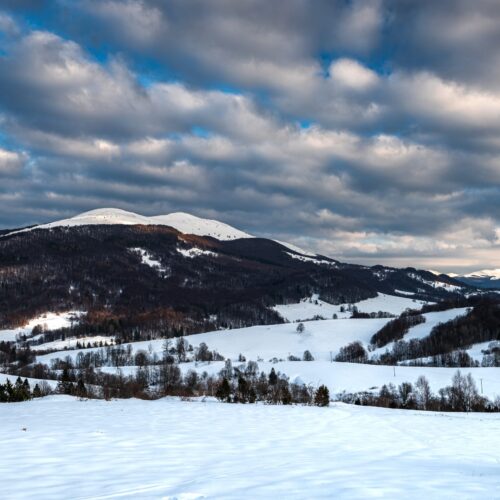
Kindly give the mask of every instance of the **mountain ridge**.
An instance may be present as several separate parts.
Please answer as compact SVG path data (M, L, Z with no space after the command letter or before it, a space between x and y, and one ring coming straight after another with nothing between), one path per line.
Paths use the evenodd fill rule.
M117 208L110 207L91 210L81 213L69 218L10 231L6 230L0 232L0 236L30 231L37 229L51 229L57 227L71 227L89 225L162 225L172 227L185 234L193 234L199 236L210 236L222 241L244 238L256 238L256 236L249 234L223 222L213 219L202 218L186 212L173 212L168 214L152 216L145 216L132 212ZM315 257L316 255L297 246L283 241L273 240L293 251L306 256Z

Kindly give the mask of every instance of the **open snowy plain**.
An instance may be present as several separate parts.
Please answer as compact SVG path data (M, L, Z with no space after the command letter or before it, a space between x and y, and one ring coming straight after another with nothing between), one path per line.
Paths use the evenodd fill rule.
M0 498L66 499L149 498L184 499L213 498L347 498L434 499L449 496L454 499L500 499L500 415L424 412L366 407L334 403L328 408L217 403L213 399L185 401L170 397L154 401L128 400L80 400L67 396L52 396L27 402L0 405L0 477L4 479ZM348 312L313 298L278 307L281 315L292 323L202 333L185 338L195 349L203 342L239 367L240 354L258 362L259 369L267 373L272 369L287 374L292 382L327 386L333 396L342 392L377 391L385 383L415 382L419 375L426 375L434 393L450 383L456 368L393 366L330 362L343 346L356 339L368 349L372 337L389 319L347 319ZM35 346L34 350L56 349L51 353L37 355L37 362L49 363L101 348L74 349L77 339L68 338ZM416 304L411 298L382 295L356 305L367 312L390 311L396 314ZM462 374L471 373L484 395L492 399L500 395L499 368L462 368ZM410 329L404 340L427 337L434 326L467 313L465 308L424 314L426 321ZM22 329L0 332L0 337L16 338L20 334L28 335L35 322L48 331L75 319L68 314L39 317ZM179 365L184 375L190 370L217 375L225 362L188 362ZM162 354L165 345L163 340L130 343L130 351ZM137 366L103 366L101 371L134 375ZM318 316L321 309L327 319L336 314L338 319L306 321L303 333L297 332L297 320ZM301 358L306 349L313 355L314 361L288 361L290 354ZM0 374L0 382L15 381L15 376ZM97 336L78 340L87 343L106 339ZM473 346L478 358L482 355L478 346Z
M446 414L363 407L335 404L328 408L293 406L241 405L212 402L184 402L173 399L156 400L82 401L66 396L54 396L29 402L0 405L0 476L2 480L2 498L65 499L153 498L182 499L215 498L330 498L453 499L500 498L500 414Z

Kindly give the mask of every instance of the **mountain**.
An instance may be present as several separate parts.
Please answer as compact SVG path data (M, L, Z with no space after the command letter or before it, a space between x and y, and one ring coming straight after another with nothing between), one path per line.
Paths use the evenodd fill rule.
M283 321L273 308L279 304L294 303L315 293L324 301L336 304L355 302L382 293L431 301L456 298L474 289L449 277L411 268L399 269L381 266L368 267L343 263L328 257L306 253L295 247L264 238L257 238L221 222L203 219L184 213L147 217L115 209L100 209L57 222L4 233L0 237L0 326L14 327L39 314L49 311L85 310L89 312L85 328L94 333L117 329L136 338L194 332Z
M500 289L500 269L486 269L474 272L465 275L459 276L455 276L457 280L471 286L488 289Z
M149 217L119 209L113 208L104 208L85 212L70 218L56 221L46 224L34 226L24 229L13 231L10 234L29 231L36 229L49 229L57 227L70 227L94 225L163 225L172 227L183 233L205 236L210 236L222 240L229 240L241 238L252 238L253 236L246 233L224 223L214 220L200 218L190 214L180 212L163 215Z
M57 227L70 227L92 225L163 225L175 228L181 233L212 237L223 241L244 238L253 238L256 237L233 227L225 223L215 220L202 218L183 212L178 212L162 215L148 217L116 208L104 208L85 212L70 218L56 221L46 224L32 226L22 229L0 231L0 235L30 231L34 229L49 229ZM293 251L314 257L315 255L296 246L282 241L274 240Z

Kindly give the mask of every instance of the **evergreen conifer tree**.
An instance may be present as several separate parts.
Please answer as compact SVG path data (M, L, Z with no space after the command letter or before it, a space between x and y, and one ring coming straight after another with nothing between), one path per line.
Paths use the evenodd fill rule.
M216 392L216 396L219 400L229 402L232 400L230 399L231 393L231 388L227 378L224 377L221 382L218 386Z
M38 384L36 384L33 390L33 394L32 392L33 398L38 398L42 396L42 394L40 388Z
M320 385L317 390L315 394L314 402L316 406L329 406L330 399L329 392L328 388L324 385Z
M275 372L274 368L272 368L269 375L269 384L275 386L278 380L278 377L276 373Z

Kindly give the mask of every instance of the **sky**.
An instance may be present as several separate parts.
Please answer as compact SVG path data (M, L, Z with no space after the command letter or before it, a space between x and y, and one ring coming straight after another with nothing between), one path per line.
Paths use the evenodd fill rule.
M436 269L445 272L462 272L500 266L500 1L494 0L289 0L280 3L267 0L52 0L0 0L0 227L8 228L51 221L100 207L116 207L147 215L183 211L220 220L253 234L284 240L343 261Z

